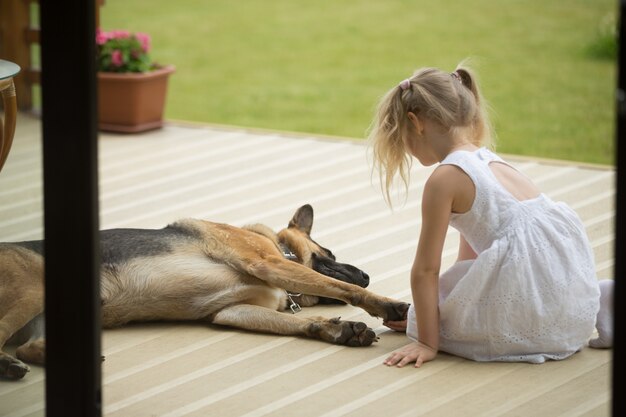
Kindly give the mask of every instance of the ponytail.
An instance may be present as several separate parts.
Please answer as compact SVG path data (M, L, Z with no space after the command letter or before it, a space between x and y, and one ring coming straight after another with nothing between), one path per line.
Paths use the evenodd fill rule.
M464 60L456 69L453 74L457 74L461 82L462 86L471 92L477 108L469 121L473 129L473 135L472 142L477 146L485 146L491 148L495 148L494 132L491 124L488 112L488 107L483 97L475 75L468 67L464 66Z

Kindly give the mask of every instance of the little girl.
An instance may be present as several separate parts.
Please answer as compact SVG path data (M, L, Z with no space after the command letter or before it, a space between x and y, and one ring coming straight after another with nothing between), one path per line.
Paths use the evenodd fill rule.
M383 363L401 367L414 361L416 367L435 358L439 350L477 361L522 361L541 363L548 359L563 359L582 349L596 325L600 337L589 342L592 347L612 347L612 316L613 280L596 280L593 256L583 225L575 212L564 203L555 202L540 192L529 179L487 148L491 139L491 129L476 80L470 70L459 66L452 74L433 68L424 68L389 91L380 102L370 135L373 146L375 167L379 170L386 200L391 206L390 187L397 173L408 188L411 155L427 166L439 163L424 186L422 205L422 227L411 273L412 304L406 321L384 323L393 330L406 331L412 342L389 356ZM457 262L440 276L441 260L445 237L449 224L461 233Z

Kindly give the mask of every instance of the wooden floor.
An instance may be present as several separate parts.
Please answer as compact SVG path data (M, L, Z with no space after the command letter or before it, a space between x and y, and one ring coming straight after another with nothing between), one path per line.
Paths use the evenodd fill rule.
M380 321L349 305L307 309L297 314L334 316L367 322L380 336L379 342L368 348L348 348L300 338L265 335L203 325L158 323L103 331L103 380L104 414L111 417L170 416L414 416L608 416L611 397L610 382L612 351L586 348L567 360L536 365L521 363L477 363L444 354L422 368L388 368L381 364L388 353L407 343L404 335L387 330ZM297 206L311 202L316 214L312 237L333 250L338 259L361 267L371 275L370 290L409 302L408 276L420 226L419 205L422 187L431 169L414 165L409 199L392 212L385 205L375 178L371 177L366 146L356 141L173 123L161 130L133 136L100 135L100 202L102 228L125 227L160 227L181 217L197 217L240 225L258 221L277 229L285 226ZM582 216L595 252L599 279L613 278L614 169L514 157L508 159L535 180L551 198L568 202ZM20 114L14 147L0 178L0 242L42 238L42 179L39 120ZM44 370L35 366L22 382L0 381L0 416L43 416ZM459 236L451 229L445 246L444 267L452 264ZM68 346L69 361L76 347Z

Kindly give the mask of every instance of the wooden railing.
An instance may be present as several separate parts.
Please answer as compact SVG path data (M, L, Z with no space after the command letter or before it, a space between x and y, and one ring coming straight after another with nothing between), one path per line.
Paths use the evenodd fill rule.
M18 110L26 111L34 111L34 91L40 83L39 50L40 32L38 22L38 0L0 0L0 58L14 62L22 68L21 72L14 80L17 97ZM95 0L96 4L96 27L99 27L99 10L106 0Z

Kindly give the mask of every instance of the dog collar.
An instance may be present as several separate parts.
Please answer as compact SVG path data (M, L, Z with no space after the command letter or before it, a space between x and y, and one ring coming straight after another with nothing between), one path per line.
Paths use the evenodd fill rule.
M302 295L303 294L296 294L286 291L287 296L288 300L288 306L292 312L294 314L302 310L301 306L293 299ZM297 256L284 244L280 244L281 251L284 258L291 261L298 262L299 260Z
M288 260L297 262L299 260L297 256L285 245L280 243L280 247L283 257Z

